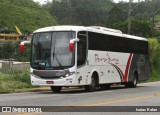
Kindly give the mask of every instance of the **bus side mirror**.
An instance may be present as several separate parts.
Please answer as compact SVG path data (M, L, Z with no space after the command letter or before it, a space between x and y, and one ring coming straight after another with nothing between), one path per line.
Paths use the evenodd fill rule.
M24 43L22 41L20 44L20 53L23 54L24 52Z
M71 52L73 52L75 48L75 42L78 42L79 41L78 37L77 39L71 39L69 44L69 48Z
M30 44L32 42L30 41L24 41L20 43L20 53L23 54L24 52L24 45L26 44Z

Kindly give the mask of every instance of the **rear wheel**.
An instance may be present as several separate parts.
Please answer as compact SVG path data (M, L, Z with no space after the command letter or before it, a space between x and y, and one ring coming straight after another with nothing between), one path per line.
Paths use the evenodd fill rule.
M97 80L95 76L94 75L91 79L91 84L86 86L85 87L85 91L87 91L91 92L95 90L97 85Z
M133 88L137 87L138 79L138 77L136 73L134 73L133 76L133 81L125 84L125 87L129 88Z
M56 93L59 93L61 91L62 87L60 86L51 86L51 90Z

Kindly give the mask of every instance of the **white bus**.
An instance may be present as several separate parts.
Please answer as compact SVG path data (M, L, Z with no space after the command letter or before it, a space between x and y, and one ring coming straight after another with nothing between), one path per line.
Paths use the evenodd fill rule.
M111 84L119 83L128 87L136 87L138 81L146 80L149 79L150 70L149 67L148 41L144 38L123 34L121 31L102 27L94 26L90 27L76 26L53 26L39 29L33 32L33 35L31 43L31 72L30 76L32 85L39 86L50 86L53 92L60 92L63 87L73 87L77 86L79 87L84 86L86 91L94 91L98 87L105 88L110 87ZM21 43L21 52L23 47L24 43Z

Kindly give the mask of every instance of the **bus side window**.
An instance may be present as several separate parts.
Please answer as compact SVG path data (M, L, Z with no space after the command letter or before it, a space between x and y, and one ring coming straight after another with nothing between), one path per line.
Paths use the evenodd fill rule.
M80 31L82 32L78 32L78 37L80 41L77 43L77 66L80 66L85 64L86 60L86 52L87 48L86 50L87 46L87 42L86 35L87 37L86 32L87 31Z

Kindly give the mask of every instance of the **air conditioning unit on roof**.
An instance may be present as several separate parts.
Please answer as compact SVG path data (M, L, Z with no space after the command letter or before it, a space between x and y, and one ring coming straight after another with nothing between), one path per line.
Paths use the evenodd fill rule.
M111 32L118 33L122 34L123 33L119 30L109 28L98 26L89 26L89 27L94 29L98 29L102 31L106 31Z

